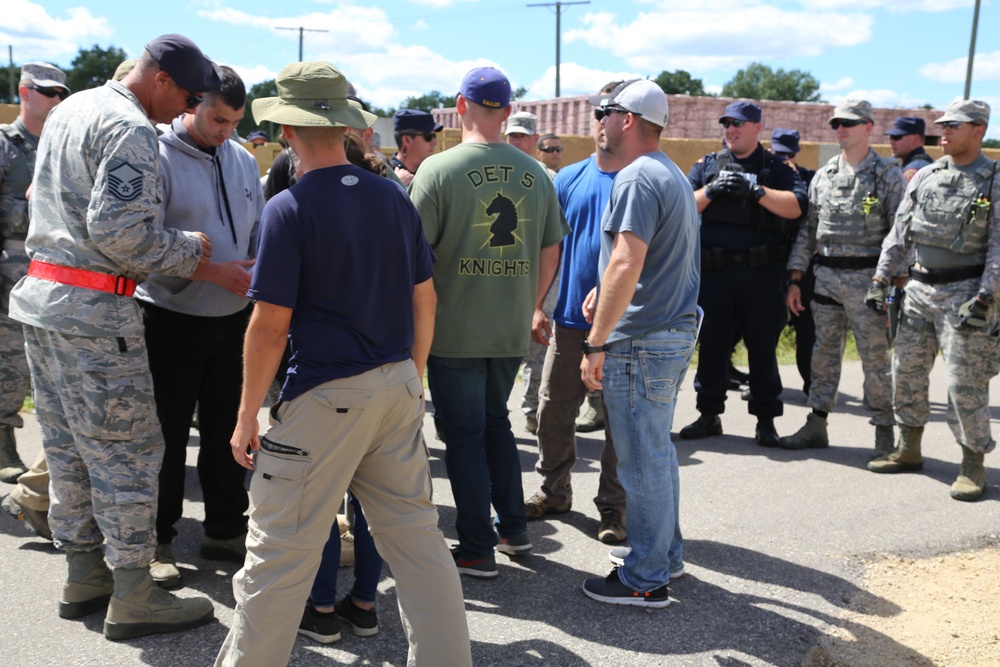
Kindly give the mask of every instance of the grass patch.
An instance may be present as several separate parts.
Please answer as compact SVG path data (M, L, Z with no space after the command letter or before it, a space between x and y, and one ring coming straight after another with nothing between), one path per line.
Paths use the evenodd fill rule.
M794 365L796 361L796 330L787 325L780 336L776 349L778 365ZM736 347L732 358L733 364L739 367L748 367L748 355L744 342L741 340ZM860 359L853 334L849 329L847 339L844 357L845 360L855 361ZM700 344L692 359L692 367L696 367L700 350Z

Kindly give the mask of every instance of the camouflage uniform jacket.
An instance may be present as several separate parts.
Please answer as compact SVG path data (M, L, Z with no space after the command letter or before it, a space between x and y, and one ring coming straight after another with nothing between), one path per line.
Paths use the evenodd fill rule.
M123 276L140 282L152 271L184 277L192 275L202 254L200 241L193 234L154 225L158 206L157 166L158 148L156 132L134 94L117 82L108 81L103 87L76 93L51 111L39 145L30 211L30 223L26 247L31 259L58 265ZM26 276L11 291L10 317L29 325L80 336L143 336L139 307L131 298Z
M833 158L823 167L817 171L809 186L809 210L806 222L800 229L787 266L789 270L806 271L814 252L825 256L848 257L861 257L875 255L892 223L906 186L906 181L896 159L880 157L872 148L868 155L853 168L844 161L842 154ZM865 212L865 199L871 195L878 200Z
M38 138L31 135L18 117L11 125L0 125L0 238L23 241L26 235L28 226L28 206L26 192L31 182L34 167Z

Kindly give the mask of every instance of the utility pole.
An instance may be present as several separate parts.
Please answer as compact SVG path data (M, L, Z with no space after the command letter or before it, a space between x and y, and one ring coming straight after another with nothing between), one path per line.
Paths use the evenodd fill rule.
M284 30L298 30L299 34L299 62L303 62L303 49L304 31L319 32L329 32L329 30L311 29L307 29L301 26L297 28L277 27L275 29Z
M13 104L15 95L14 71L14 67L12 53L12 45L9 45L9 77L8 75L9 83L9 100L11 104Z
M561 56L561 11L564 6L590 4L590 1L563 2L559 1L554 3L539 3L526 5L529 7L555 7L556 19L556 59L555 82L555 98L560 97L560 78Z
M980 4L980 0L976 0L974 9L974 13L969 52L965 85L964 92L964 99L970 99L972 75L976 41Z

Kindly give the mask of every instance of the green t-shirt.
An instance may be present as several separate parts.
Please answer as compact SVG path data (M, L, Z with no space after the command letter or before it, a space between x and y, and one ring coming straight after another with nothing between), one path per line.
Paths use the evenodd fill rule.
M424 160L411 184L409 192L422 220L424 232L438 259L434 279L438 298L432 354L444 357L514 357L527 355L532 317L538 286L540 249L557 244L569 232L551 181L541 163L506 143L464 143Z

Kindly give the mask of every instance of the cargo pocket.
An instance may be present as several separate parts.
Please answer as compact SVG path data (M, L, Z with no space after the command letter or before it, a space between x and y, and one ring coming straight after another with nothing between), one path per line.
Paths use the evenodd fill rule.
M100 347L81 350L77 362L81 385L68 391L79 391L81 400L72 400L76 413L76 427L83 436L97 440L114 441L134 440L148 435L159 428L154 416L154 404L153 390L144 340L140 337L124 337L120 338L95 339Z
M267 451L262 441L262 448L256 452L255 462L256 472L252 479L250 488L251 518L262 530L274 534L293 535L297 532L300 520L302 499L307 473L312 461L308 456L280 454Z

